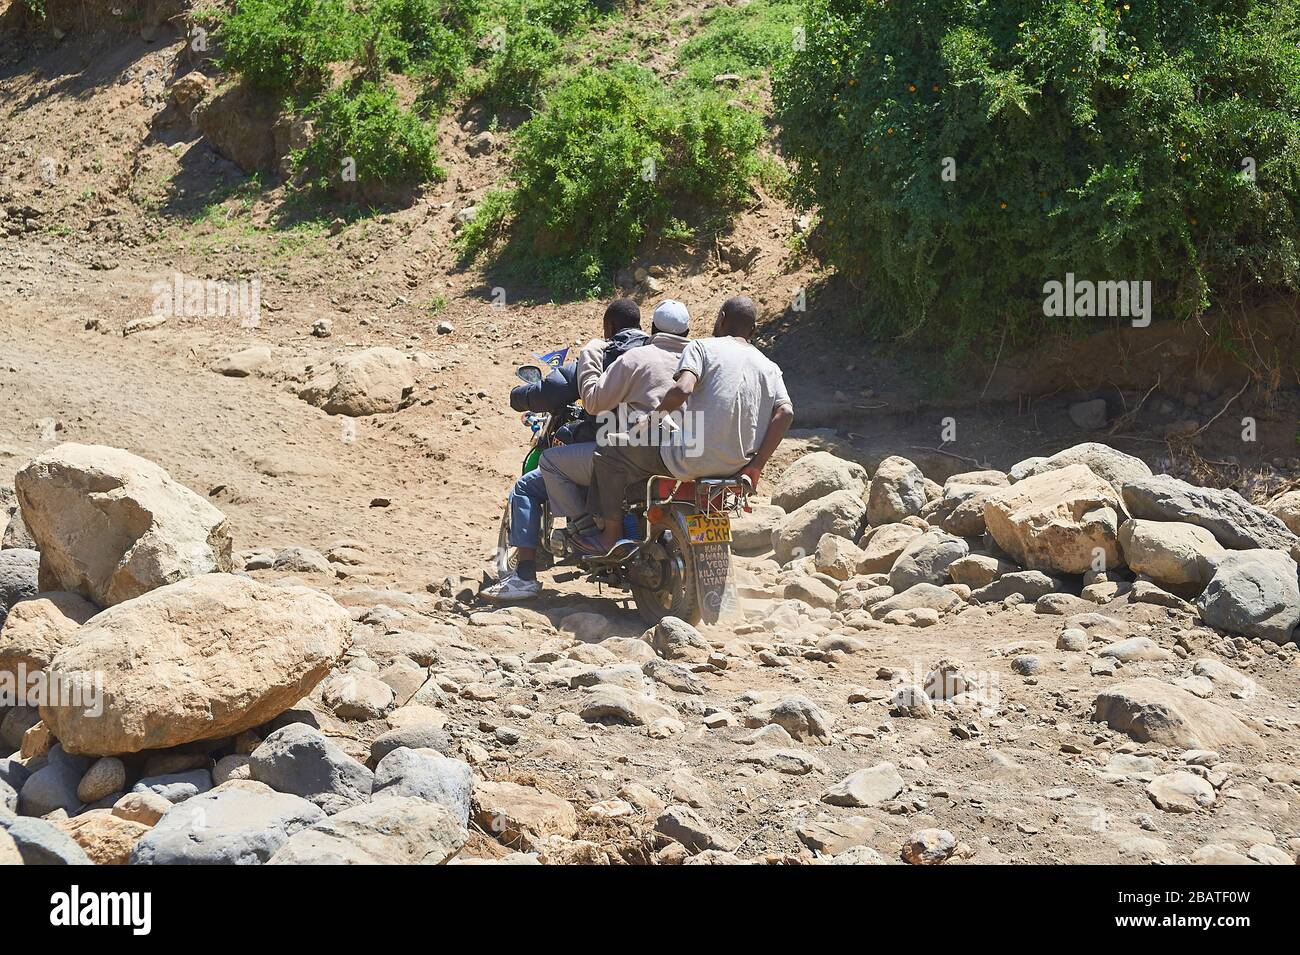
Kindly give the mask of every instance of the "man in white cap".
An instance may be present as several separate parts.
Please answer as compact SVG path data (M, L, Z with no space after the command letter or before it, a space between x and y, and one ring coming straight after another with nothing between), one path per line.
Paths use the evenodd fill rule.
M667 299L657 306L652 318L651 339L647 345L627 351L607 368L603 367L604 342L597 338L584 347L577 362L577 383L584 410L596 416L598 441L559 447L544 452L539 463L552 502L571 501L591 480L594 453L599 446L659 441L653 414L672 384L689 334L689 313L682 303ZM561 511L569 519L578 515Z
M629 484L663 473L681 480L745 475L756 489L763 469L786 434L793 419L793 406L785 387L781 370L750 343L756 328L757 309L750 297L736 296L724 302L716 318L713 338L697 339L683 348L679 365L672 370L675 378L654 410L655 417L684 414L680 432L652 447L636 444L603 448L595 454L587 507L603 524L601 534L577 539L573 545L585 554L604 555L620 543L623 496Z

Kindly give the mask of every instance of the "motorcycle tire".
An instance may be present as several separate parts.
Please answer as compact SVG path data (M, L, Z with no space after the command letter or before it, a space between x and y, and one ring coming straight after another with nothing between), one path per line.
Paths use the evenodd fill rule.
M640 614L647 623L656 624L666 616L677 617L692 625L698 624L702 618L695 572L694 557L689 544L684 511L673 509L667 517L665 525L656 525L658 532L656 538L668 555L668 561L677 564L671 575L676 581L676 585L657 590L634 583L630 585L633 597Z

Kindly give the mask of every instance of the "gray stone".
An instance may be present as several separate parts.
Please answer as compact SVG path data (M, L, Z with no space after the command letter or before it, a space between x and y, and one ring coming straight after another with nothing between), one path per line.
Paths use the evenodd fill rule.
M416 723L391 730L379 736L371 743L370 752L371 761L376 765L390 753L400 748L435 750L446 755L452 746L449 734L442 728L431 723Z
M294 722L271 733L251 755L250 774L252 779L265 783L278 791L303 797L331 814L370 799L374 778L371 771L346 753L317 730L304 724Z
M900 522L906 517L919 515L927 500L922 472L914 463L900 456L889 456L881 462L872 478L868 492L867 509L868 524L875 525Z
M656 682L680 693L695 695L702 695L707 687L705 681L693 673L687 666L659 659L646 661L642 668L643 673Z
M274 570L295 573L315 573L333 576L333 571L326 557L320 552L312 549L300 547L290 547L277 552L272 566Z
M829 735L832 721L818 706L804 696L790 696L775 701L753 705L746 715L746 725L751 728L757 728L770 724L779 725L797 740L813 737L825 737Z
M1149 638L1140 636L1117 641L1106 646L1100 652L1101 656L1113 658L1123 663L1166 660L1172 658L1173 654Z
M105 757L96 760L82 778L78 786L77 797L84 803L94 803L110 795L124 790L127 778L125 765L117 757Z
M1217 748L1235 745L1258 745L1259 737L1226 708L1199 698L1183 689L1155 679L1143 678L1108 688L1097 696L1094 702L1093 720L1106 723L1114 730L1127 734L1136 741L1183 748Z
M244 781L199 795L172 807L137 843L131 854L132 864L192 864L247 865L265 863L294 833L323 819L325 814L315 805L295 795L274 792L270 788Z
M9 517L9 521L0 540L0 549L23 549L40 550L27 527L20 507L15 506Z
M84 851L72 838L55 826L41 819L16 816L0 811L0 831L6 832L16 846L24 865L92 865Z
M862 466L824 451L819 451L800 457L775 480L771 503L789 513L809 502L842 490L848 491L861 497L868 486L867 472Z
M1012 659L1011 668L1016 674L1029 677L1036 676L1042 672L1043 664L1040 658L1034 655L1020 655Z
M656 653L666 659L685 659L704 660L712 651L711 646L692 625L676 617L668 616L659 621L647 634L647 638Z
M1013 467L1010 476L1013 482L1054 470L1077 464L1083 464L1096 475L1111 485L1117 495L1121 495L1123 486L1132 481L1142 480L1151 477L1151 470L1142 460L1100 443L1086 442L1063 450L1047 458L1029 460Z
M20 790L32 772L15 758L0 758L0 782L4 782L16 792Z
M866 807L875 806L894 798L903 791L906 785L892 763L886 762L856 771L837 784L822 793L821 800L831 805L850 807Z
M195 796L210 790L213 784L211 774L207 769L196 769L188 771L143 778L130 790L135 793L150 791L161 796L174 804L179 804Z
M34 596L39 591L38 580L40 553L33 549L9 549L0 551L0 622L4 618L11 606L19 600Z
M1248 502L1233 490L1198 487L1166 475L1161 475L1124 483L1123 501L1132 517L1160 521L1177 521L1205 527L1223 547L1236 550L1272 549L1290 553L1294 559L1300 551L1300 537L1291 532L1279 518Z
M710 828L693 809L684 805L675 805L667 808L656 820L655 829L667 837L681 843L689 852L700 852L713 849L730 852L737 847L737 843L729 837Z
M799 557L812 555L822 536L828 533L856 540L866 517L866 505L859 495L847 490L838 490L826 496L812 500L786 515L773 532L773 548L777 562L784 564Z
M63 752L61 746L56 745L50 750L45 766L30 775L19 792L19 813L29 816L42 816L60 809L71 815L75 814L82 804L77 794L80 779L92 762L85 758L71 756Z
M889 572L889 584L898 593L920 583L939 585L950 582L949 567L955 561L968 555L969 548L965 540L937 531L929 531L909 541Z
M440 804L451 810L462 825L468 825L473 793L473 773L468 764L460 760L449 758L434 750L399 748L386 755L376 767L372 800L396 797L411 797Z
M1201 617L1208 625L1233 633L1283 643L1290 641L1294 630L1300 623L1300 585L1297 580L1297 564L1291 557L1278 551L1261 549L1230 553L1219 559L1212 578L1196 604Z
M313 865L438 865L455 856L469 837L466 828L446 806L416 798L395 796L352 807L293 834L270 859L270 865L308 864Z
M22 744L22 739L27 730L42 720L36 707L16 706L6 712L0 724L0 741L4 746L6 751L14 751L19 750Z
M970 598L971 602L979 604L1000 602L1015 594L1022 596L1027 601L1034 601L1047 594L1061 590L1066 586L1063 581L1041 571L1028 570L1007 573L986 586L972 592Z
M786 513L784 509L774 505L753 502L749 513L743 512L732 517L731 524L733 550L746 554L759 553L770 550L772 546L772 533Z
M895 611L932 610L940 614L951 612L962 606L963 600L951 590L931 583L918 583L895 595L872 604L869 611L875 619L881 619Z
M1105 426L1108 418L1107 404L1104 398L1099 398L1075 403L1069 406L1068 413L1073 423L1082 430L1097 430Z

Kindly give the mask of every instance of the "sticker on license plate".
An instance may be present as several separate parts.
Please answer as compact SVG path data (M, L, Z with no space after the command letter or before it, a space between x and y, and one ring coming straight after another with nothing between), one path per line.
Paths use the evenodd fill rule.
M689 540L692 545L700 545L718 543L728 543L732 540L731 535L730 519L728 515L697 515L688 515L686 519Z

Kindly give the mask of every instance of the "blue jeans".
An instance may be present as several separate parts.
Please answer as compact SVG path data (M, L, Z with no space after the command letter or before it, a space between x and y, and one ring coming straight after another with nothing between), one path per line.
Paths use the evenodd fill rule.
M512 547L535 548L539 546L544 503L547 499L546 485L541 471L535 468L517 480L508 496L511 514L508 544Z

